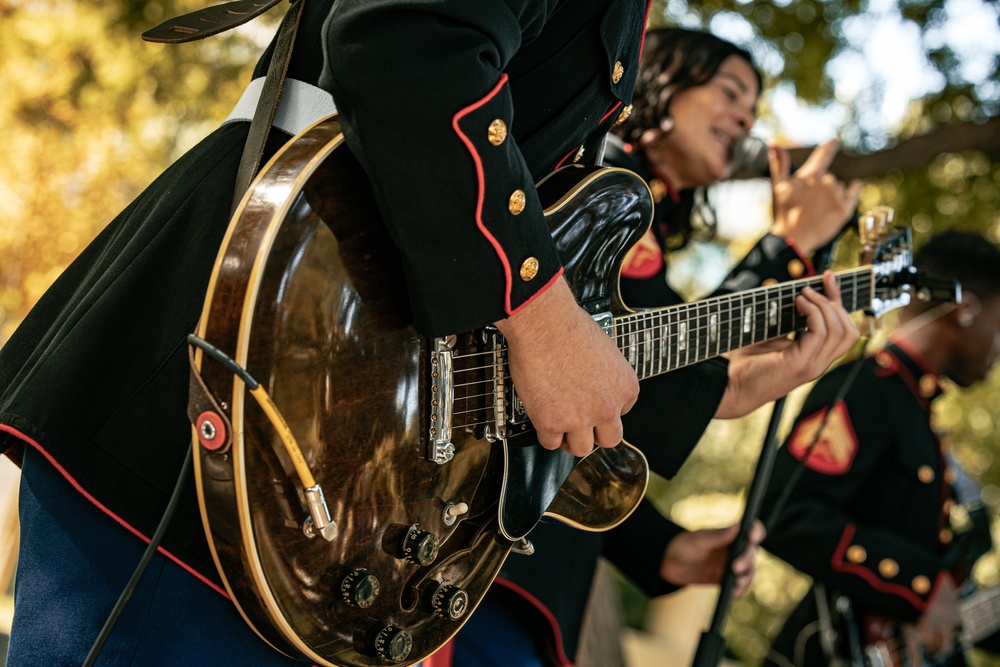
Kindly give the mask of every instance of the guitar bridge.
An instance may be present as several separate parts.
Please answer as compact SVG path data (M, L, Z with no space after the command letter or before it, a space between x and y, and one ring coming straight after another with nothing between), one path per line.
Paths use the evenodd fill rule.
M456 341L455 335L442 338L436 338L432 340L430 383L431 397L430 422L428 430L429 453L428 458L438 464L445 464L455 456L455 447L452 441L452 427L454 396L454 377L453 352Z

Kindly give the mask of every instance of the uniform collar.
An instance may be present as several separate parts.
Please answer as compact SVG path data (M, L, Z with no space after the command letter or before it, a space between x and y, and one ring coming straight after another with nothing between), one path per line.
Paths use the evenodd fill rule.
M940 377L914 346L903 336L892 334L887 345L875 355L875 360L883 374L898 374L920 403L928 409L934 400L943 393Z

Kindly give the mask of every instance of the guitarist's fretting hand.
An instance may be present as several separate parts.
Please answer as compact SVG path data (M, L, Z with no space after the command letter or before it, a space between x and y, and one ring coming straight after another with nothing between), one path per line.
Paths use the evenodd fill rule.
M807 287L796 299L797 308L806 318L807 331L795 340L781 339L760 344L730 355L729 383L714 417L722 419L740 417L768 402L783 396L793 389L818 377L857 340L859 332L842 304L835 276L829 270L823 275L824 295Z
M918 625L921 642L926 652L932 655L942 653L946 654L951 652L956 636L956 631L960 624L961 619L958 605L958 592L950 576L945 575L938 583L927 610L919 620Z
M636 374L612 340L576 302L567 283L561 278L519 313L495 324L507 339L511 379L537 433L539 444L548 449L562 448L578 457L590 454L594 445L613 448L622 441L622 417L637 400L639 386Z

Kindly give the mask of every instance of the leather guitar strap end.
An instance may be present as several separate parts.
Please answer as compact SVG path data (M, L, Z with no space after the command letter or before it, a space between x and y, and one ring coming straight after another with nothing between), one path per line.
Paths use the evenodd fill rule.
M230 449L232 442L232 429L230 420L221 406L202 378L195 363L194 346L189 345L188 353L190 366L187 416L195 428L197 437L202 446L216 453L224 453Z

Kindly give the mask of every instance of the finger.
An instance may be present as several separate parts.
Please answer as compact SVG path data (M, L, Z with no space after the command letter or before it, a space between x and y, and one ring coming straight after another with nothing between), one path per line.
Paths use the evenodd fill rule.
M768 148L768 160L772 183L774 185L786 180L790 177L790 157L788 151L782 148L773 146Z
M582 457L592 453L594 446L594 429L584 429L566 433L561 448L577 457Z
M846 205L848 210L852 211L857 208L862 187L862 181L858 179L854 179L849 184L845 192Z
M822 277L823 284L826 297L829 301L837 305L842 305L840 288L836 278L832 271L826 270Z
M608 448L614 447L621 443L623 438L623 427L620 419L617 419L597 425L594 429L594 444L601 447Z
M839 148L839 143L836 139L832 139L815 148L805 162L796 172L796 176L805 177L821 174L827 171L835 156Z
M751 570L738 578L734 586L733 593L733 597L736 598L741 597L749 588L755 576L755 568L751 568Z
M543 448L551 450L558 449L563 446L565 434L561 431L545 430L540 429L536 431L536 437L538 442Z

